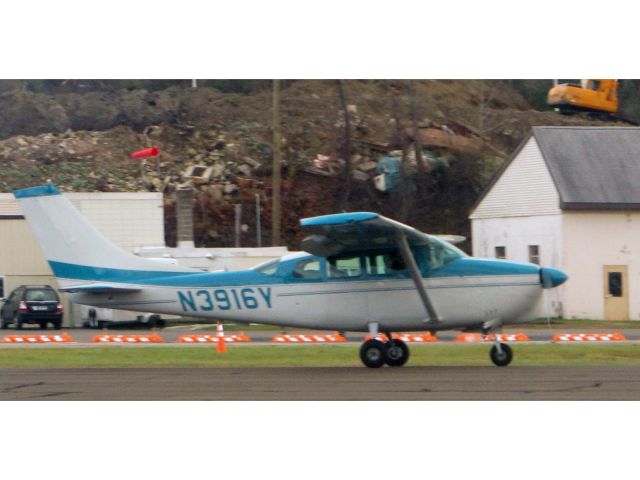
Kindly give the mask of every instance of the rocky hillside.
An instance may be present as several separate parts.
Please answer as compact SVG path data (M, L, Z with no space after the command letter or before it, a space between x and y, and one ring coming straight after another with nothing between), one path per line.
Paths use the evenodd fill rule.
M151 92L143 89L42 94L22 89L19 82L3 81L0 85L0 190L7 191L51 180L66 191L160 191L165 193L168 244L175 242L174 193L177 187L191 185L196 191L194 208L196 239L198 245L223 246L232 244L234 204L243 204L244 245L255 245L255 197L259 194L263 207L263 238L269 238L271 159L271 91L266 87L247 94L224 92L208 87L194 89L181 85ZM576 117L563 117L551 111L537 111L508 81L437 81L416 81L415 106L426 163L422 169L413 155L410 89L405 81L347 81L344 88L351 126L351 161L354 167L350 195L345 199L344 121L335 81L286 81L281 100L284 164L284 240L295 249L300 237L298 218L341 210L374 210L411 223L426 230L468 235L467 211L496 170L534 125L605 124ZM391 192L382 192L373 187L378 159L402 148L408 153L405 179ZM130 153L148 146L158 146L161 156L143 161L130 159Z

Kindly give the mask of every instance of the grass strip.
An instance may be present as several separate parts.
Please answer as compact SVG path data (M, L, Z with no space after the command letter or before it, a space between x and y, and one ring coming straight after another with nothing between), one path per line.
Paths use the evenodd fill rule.
M352 345L313 346L230 346L227 353L218 353L215 348L189 347L164 348L160 347L126 348L12 348L0 349L0 368L154 367L277 367L316 366L321 367L362 366L358 353L359 347ZM514 353L513 366L550 365L640 365L640 345L586 344L517 344L512 346ZM489 359L490 345L415 345L411 346L411 355L407 366L430 366L453 365L487 366L492 364Z

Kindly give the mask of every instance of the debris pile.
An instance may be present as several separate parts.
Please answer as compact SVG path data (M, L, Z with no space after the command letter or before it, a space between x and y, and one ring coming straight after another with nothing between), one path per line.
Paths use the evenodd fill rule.
M0 142L0 159L4 175L0 176L0 187L5 191L40 183L46 178L64 186L65 190L134 191L144 190L170 193L180 186L191 185L198 189L211 192L219 199L238 191L238 183L253 178L264 162L264 158L256 159L245 146L230 139L227 132L212 129L203 134L199 131L188 127L149 126L140 134L127 127L118 127L102 132L76 131L68 130L60 134L48 133L35 136L18 135ZM138 147L152 144L159 147L160 155L154 158L130 159L130 153Z

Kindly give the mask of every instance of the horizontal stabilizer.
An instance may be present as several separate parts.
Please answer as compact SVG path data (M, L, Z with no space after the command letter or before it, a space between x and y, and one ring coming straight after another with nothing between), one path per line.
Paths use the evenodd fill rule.
M118 293L137 292L142 290L143 288L114 286L101 284L84 284L86 285L81 285L65 287L59 289L60 291L70 293L94 293L98 294L107 293Z

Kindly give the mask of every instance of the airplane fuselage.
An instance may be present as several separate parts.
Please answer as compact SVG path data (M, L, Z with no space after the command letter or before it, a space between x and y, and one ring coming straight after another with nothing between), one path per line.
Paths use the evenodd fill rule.
M436 327L431 323L409 277L401 272L392 278L363 271L358 275L332 279L323 272L313 279L296 277L291 274L296 264L316 258L321 263L323 259L309 255L295 255L278 263L278 271L269 276L257 270L235 272L180 275L128 284L117 283L121 286L146 286L141 292L100 294L90 293L72 293L71 300L77 303L106 307L243 322L253 322L305 328L356 331L366 331L370 322L377 322L383 330L432 330L479 327L486 321L497 319L506 324L533 320L531 313L542 292L538 266L464 257L424 275L423 281L440 316L440 322ZM77 279L68 282L78 285Z

